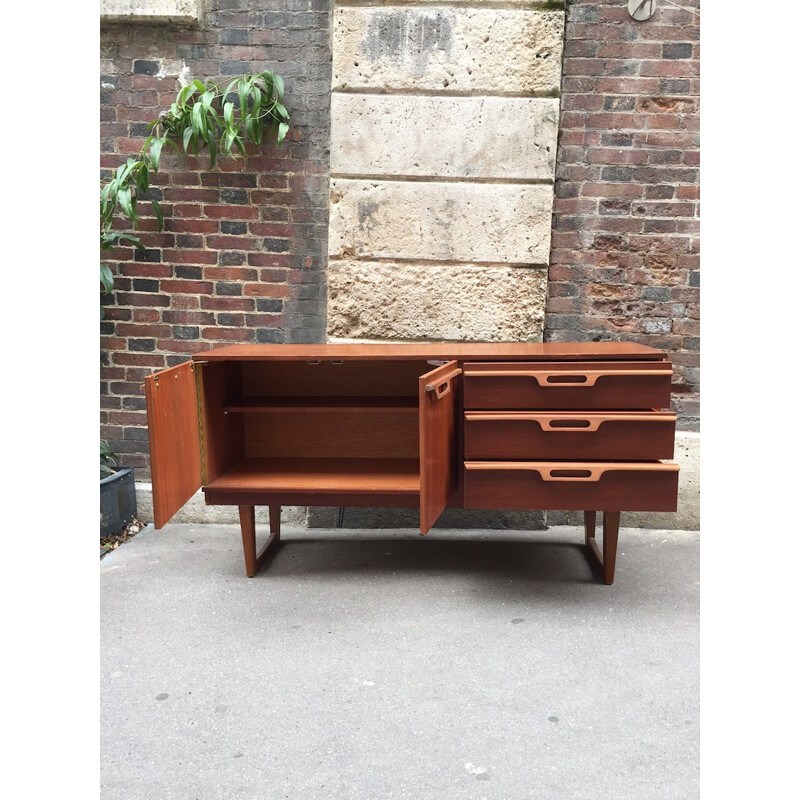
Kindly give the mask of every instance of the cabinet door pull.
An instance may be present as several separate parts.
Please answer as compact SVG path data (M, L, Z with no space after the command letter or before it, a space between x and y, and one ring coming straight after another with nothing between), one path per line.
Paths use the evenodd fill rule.
M462 374L462 370L459 368L454 368L451 372L444 376L444 380L440 381L435 384L426 384L425 387L426 392L434 392L437 398L441 399L449 394L451 390L451 380L461 374Z

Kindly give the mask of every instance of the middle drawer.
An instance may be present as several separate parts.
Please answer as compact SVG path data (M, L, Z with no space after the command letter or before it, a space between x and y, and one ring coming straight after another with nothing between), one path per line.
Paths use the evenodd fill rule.
M672 459L674 455L675 413L658 411L634 413L616 412L548 412L468 411L465 415L464 440L464 455L466 459L481 460L619 460L626 461Z

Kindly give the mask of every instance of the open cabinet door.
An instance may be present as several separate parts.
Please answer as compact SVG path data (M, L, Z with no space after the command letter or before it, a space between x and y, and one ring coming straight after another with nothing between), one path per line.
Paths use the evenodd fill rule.
M458 393L461 371L456 361L450 361L419 378L420 471L420 534L427 533L445 508L456 490L458 481L456 415L458 411Z
M162 528L201 486L200 436L198 419L196 386L193 362L187 362L145 378L155 528Z

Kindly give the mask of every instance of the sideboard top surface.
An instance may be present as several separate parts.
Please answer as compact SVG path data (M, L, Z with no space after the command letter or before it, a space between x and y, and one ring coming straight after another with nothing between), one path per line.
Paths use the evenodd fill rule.
M513 359L543 361L578 360L666 360L666 352L633 342L524 343L462 343L444 342L413 344L352 343L340 344L265 344L261 345L241 344L224 346L192 355L194 361L270 361L315 359L360 360L372 361L379 360L508 360Z

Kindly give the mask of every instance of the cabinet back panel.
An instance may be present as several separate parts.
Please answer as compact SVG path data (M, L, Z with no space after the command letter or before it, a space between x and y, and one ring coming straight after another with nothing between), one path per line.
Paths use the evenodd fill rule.
M246 457L299 458L419 458L419 424L416 409L400 411L363 412L347 410L337 410L324 414L285 411L267 412L243 415Z
M203 456L203 483L211 482L244 457L244 444L242 420L239 415L225 414L222 409L226 402L241 395L241 377L237 364L229 362L215 362L199 364L201 371L200 413L201 425L201 449Z
M272 396L416 396L418 377L432 369L426 362L408 361L391 362L345 362L338 364L327 362L312 364L305 362L273 362L267 363L241 362L243 397Z

